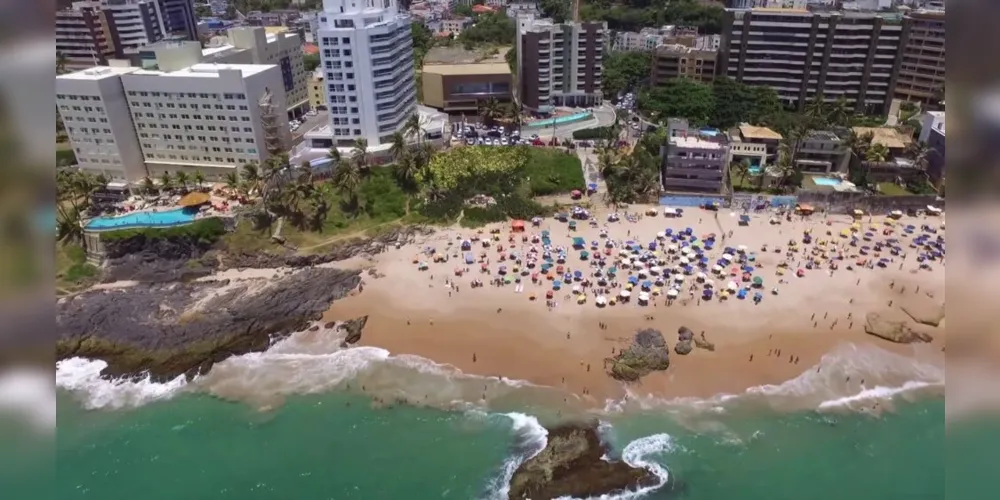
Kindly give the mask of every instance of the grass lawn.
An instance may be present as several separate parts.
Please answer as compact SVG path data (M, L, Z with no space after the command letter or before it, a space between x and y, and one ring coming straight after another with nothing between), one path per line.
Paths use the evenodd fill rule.
M525 170L525 174L530 180L531 196L540 196L563 193L567 193L575 189L584 190L586 185L580 160L575 153L566 154L561 148L539 148L533 147L528 149L530 155Z
M734 191L750 191L755 192L759 191L757 184L757 178L749 174L747 174L745 178L741 179L740 173L736 168L731 166L729 173L732 185Z
M56 271L56 282L57 292L70 292L87 287L95 282L99 273L98 268L86 262L86 252L82 247L72 244L57 244L55 257Z
M901 196L912 195L912 193L908 191L904 188L892 182L882 182L878 184L878 188L881 193L885 195L892 196Z

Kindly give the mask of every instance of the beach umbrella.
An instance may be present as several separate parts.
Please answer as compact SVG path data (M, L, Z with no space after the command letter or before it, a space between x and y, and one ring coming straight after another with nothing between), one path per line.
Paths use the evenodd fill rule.
M709 299L712 297L713 293L711 289L707 289L703 290L703 297L707 299Z
M699 272L696 276L697 279L701 281L704 281L707 277L707 275L703 272Z
M504 281L507 283L511 283L513 281L513 277L509 275L508 275L504 277Z
M672 244L667 247L668 252L672 253L678 251L678 247L676 244Z
M805 275L805 270L800 268L796 271L796 275L799 277L804 277Z
M705 288L709 288L714 287L714 281L709 279L705 281L704 286Z
M670 297L677 297L679 293L678 290L674 289L669 289L667 292L667 296Z
M622 290L619 294L621 298L626 298L630 297L631 293L627 290Z
M740 253L745 253L747 250L749 248L745 245L740 245L737 247L737 251Z
M730 290L735 291L739 289L739 285L734 281L730 281L726 287Z
M559 280L555 280L552 282L552 286L554 290L557 290L561 288L562 284L563 283Z
M755 276L753 279L753 284L758 287L763 285L763 278L759 276Z
M652 282L647 280L642 282L642 288L648 289L651 288L652 284Z
M607 303L607 298L604 296L598 296L595 300L595 305L599 306L597 307L602 307L606 305Z
M726 253L722 255L722 259L726 261L730 261L734 259L733 255L729 254L730 253Z
M674 281L679 283L684 281L684 276L680 274L673 276Z
M650 297L648 293L644 292L640 292L638 296L638 300L641 302L648 302Z
M572 288L572 292L577 294L581 292L582 291L582 287L579 285L574 285Z
M723 267L719 265L715 265L714 267L713 265L712 271L716 273L720 273L723 271Z
M680 259L680 263L683 264L689 264L690 262L690 261L687 257L683 257Z
M583 272L578 270L573 272L573 277L577 279L581 279L583 276ZM597 275L601 274L600 273L600 271L598 269Z
M658 274L663 270L658 266L654 266L649 269L649 271L650 273L656 275L654 274Z

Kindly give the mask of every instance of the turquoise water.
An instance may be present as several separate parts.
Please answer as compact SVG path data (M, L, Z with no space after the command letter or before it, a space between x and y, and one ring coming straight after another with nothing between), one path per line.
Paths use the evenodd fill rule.
M213 498L254 499L475 499L495 497L504 464L525 451L523 437L512 430L512 420L506 416L405 407L375 409L362 397L332 393L291 399L275 411L262 413L205 396L189 395L127 411L84 411L61 394L56 481L57 498L145 499ZM975 471L987 472L997 462L986 460L1000 444L1000 427L977 428L960 443L949 435L947 454L941 399L897 405L897 412L879 417L858 414L770 413L715 414L686 420L683 427L663 411L610 415L604 434L617 452L638 438L663 433L671 435L673 449L646 457L668 469L687 486L681 494L655 493L644 498L802 500L943 499L945 458L956 457ZM961 487L967 498L985 498L993 483L966 481Z
M86 228L95 230L108 229L120 229L132 227L160 227L182 225L194 221L198 210L192 209L180 208L173 210L152 212L152 211L137 212L117 217L97 217L87 223Z
M816 185L821 186L836 186L840 184L842 180L835 178L823 177L817 176L813 176L812 180Z
M554 124L564 124L589 118L593 115L588 112L580 113L533 122L525 124L524 127L529 128L534 128L551 126Z

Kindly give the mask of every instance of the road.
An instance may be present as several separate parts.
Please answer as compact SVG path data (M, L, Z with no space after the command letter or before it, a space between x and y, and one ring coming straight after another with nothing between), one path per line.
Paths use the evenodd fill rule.
M328 123L328 111L319 111L316 115L309 117L303 123L296 131L292 132L293 143L298 143L307 132Z
M613 124L615 119L615 113L613 105L607 103L593 109L594 118L588 120L562 125L558 125L554 128L550 127L534 129L526 127L522 128L522 136L526 135L537 134L543 138L551 138L554 136L559 139L572 139L573 131L589 128L609 126Z

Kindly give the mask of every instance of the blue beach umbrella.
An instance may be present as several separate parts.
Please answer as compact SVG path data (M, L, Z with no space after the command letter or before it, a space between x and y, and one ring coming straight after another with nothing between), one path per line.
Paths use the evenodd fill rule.
M635 276L629 276L628 278L628 282L634 285L638 283L638 278Z
M559 290L561 288L562 284L563 283L559 280L554 280L552 284L552 288L555 290Z

